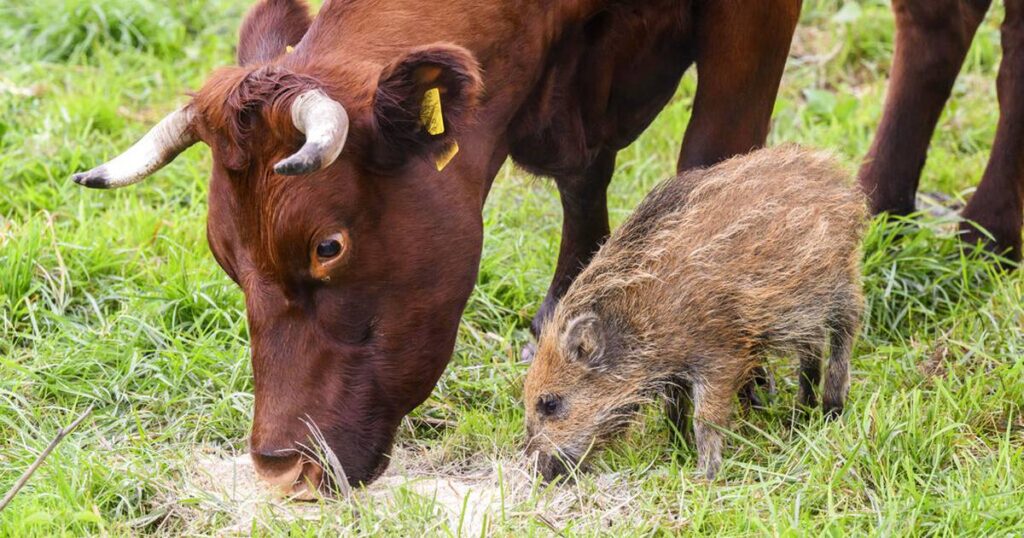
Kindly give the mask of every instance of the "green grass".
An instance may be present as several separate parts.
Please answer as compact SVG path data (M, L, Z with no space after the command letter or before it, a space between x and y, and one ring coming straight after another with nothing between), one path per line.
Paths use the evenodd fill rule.
M204 231L209 150L195 147L144 185L116 192L87 191L70 184L68 176L122 150L200 83L212 68L232 61L233 37L248 1L162 2L127 0L43 0L0 5L0 264L0 491L6 491L55 433L91 403L97 410L81 429L63 442L0 518L2 536L181 534L217 535L233 525L236 508L181 487L194 473L197 453L244 453L252 401L242 296L208 254ZM944 220L923 216L911 221L873 224L866 243L864 271L870 311L855 354L850 405L842 421L794 420L792 367L777 361L780 395L768 410L737 419L720 480L712 485L694 479L694 456L668 447L666 427L655 410L573 487L553 488L501 474L506 499L486 524L494 535L549 535L549 523L569 535L651 535L690 532L731 535L1021 535L1024 531L1024 286L1021 274L1004 275L982 254L962 251ZM453 361L434 393L404 424L398 436L404 465L468 472L517 457L522 441L520 349L553 270L560 226L559 202L553 185L505 167L484 210L487 236L479 282L466 311ZM892 18L884 1L809 0L776 110L771 142L793 141L835 150L853 167L865 153L880 115L892 45ZM965 198L979 179L994 135L1000 5L983 25L932 146L921 189ZM390 500L371 497L301 508L314 519L295 521L270 505L260 506L248 532L305 536L348 534L453 535L469 532L441 516L437 505L406 487L393 486ZM621 156L611 194L614 222L618 224L657 181L671 174L697 82L691 72L668 108L642 138ZM510 494L514 481L526 490Z

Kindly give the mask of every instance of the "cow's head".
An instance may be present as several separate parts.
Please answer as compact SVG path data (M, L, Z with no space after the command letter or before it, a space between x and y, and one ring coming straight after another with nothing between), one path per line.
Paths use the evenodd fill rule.
M170 115L123 155L73 179L87 187L112 188L139 182L199 140L212 149L213 165L209 196L208 241L217 262L244 291L252 345L255 409L250 447L258 472L270 482L298 491L323 483L323 469L313 461L324 448L332 451L351 485L369 482L383 471L400 419L427 398L450 358L461 313L475 280L482 240L481 193L466 177L483 174L487 169L459 137L471 120L481 87L479 70L471 54L459 47L442 44L398 51L388 64L316 57L312 33L299 43L309 24L308 16L291 14L302 28L293 28L276 9L299 4L270 0L259 6L243 28L238 66L217 71L187 105ZM464 151L446 166L457 141ZM435 96L439 99L444 123L440 127Z

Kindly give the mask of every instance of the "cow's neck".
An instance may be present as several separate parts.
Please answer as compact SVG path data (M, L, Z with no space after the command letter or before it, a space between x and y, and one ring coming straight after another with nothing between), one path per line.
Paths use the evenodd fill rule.
M474 54L484 70L487 108L506 108L529 92L529 87L540 75L547 52L567 27L590 16L615 0L563 0L551 1L521 0L392 0L385 2L366 0L327 0L303 42L318 49L310 55L316 57L335 57L341 62L358 61L386 65L403 52L415 46L446 42L465 47ZM495 121L501 121L499 110L493 110Z
M465 168L458 176L470 182L465 187L478 195L482 206L498 171L510 153L506 132L509 125L528 99L543 74L550 51L566 31L609 5L623 0L390 0L386 2L367 0L327 0L300 46L308 48L306 55L328 65L361 66L352 72L375 73L411 48L436 43L451 43L464 47L474 54L483 71L485 91L472 141L464 141L459 160ZM368 87L372 80L353 82L354 87Z

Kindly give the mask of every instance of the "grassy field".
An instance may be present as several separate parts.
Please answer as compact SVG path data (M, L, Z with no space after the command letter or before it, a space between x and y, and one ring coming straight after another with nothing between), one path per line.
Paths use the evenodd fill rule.
M115 192L86 191L67 178L126 147L195 88L213 67L232 62L235 32L249 1L39 0L0 3L0 389L0 494L6 491L56 432L91 404L97 408L83 426L60 445L9 508L0 513L0 536L258 533L305 536L346 534L435 535L652 535L690 532L726 535L1024 535L1024 281L1021 274L1001 275L984 256L962 251L950 232L951 218L926 214L906 223L875 223L866 242L864 272L870 312L855 352L851 401L843 420L794 419L795 380L789 360L774 361L781 392L768 410L738 418L717 483L695 480L693 453L669 448L667 427L653 408L626 440L613 446L575 486L548 488L516 466L522 442L520 348L529 340L527 327L552 275L561 223L554 185L505 167L486 207L486 242L479 282L464 317L454 359L431 398L402 425L397 456L385 481L347 501L299 506L247 500L223 492L237 477L203 473L204 461L244 454L253 400L242 294L217 267L204 241L209 150L198 145L142 186ZM772 143L797 142L833 149L854 168L865 153L880 115L892 45L892 16L881 0L807 0L774 119ZM922 189L967 198L986 162L998 115L993 81L999 61L1000 3L982 27L934 141ZM671 174L697 82L691 72L671 104L646 134L621 156L611 196L614 223L620 223L655 182ZM443 492L423 493L414 477L455 479Z

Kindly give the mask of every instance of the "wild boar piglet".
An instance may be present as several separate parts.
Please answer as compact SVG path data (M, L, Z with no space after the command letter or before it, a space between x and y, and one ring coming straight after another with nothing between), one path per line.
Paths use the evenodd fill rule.
M867 218L865 197L830 155L787 145L734 158L711 168L684 173L659 185L603 246L570 287L539 337L537 354L528 371L524 392L528 451L537 454L539 470L548 481L571 470L630 423L640 405L658 395L665 397L670 418L688 440L696 443L698 472L711 479L721 465L722 430L728 426L734 396L768 354L799 358L799 403L815 407L826 347L829 351L822 392L822 407L828 418L841 414L848 392L851 349L863 308L860 278L860 245Z

